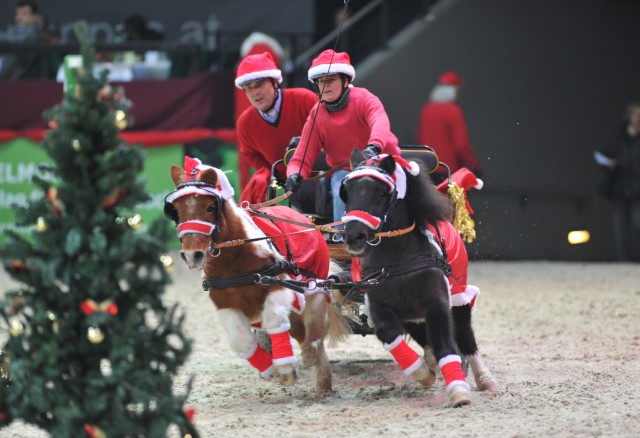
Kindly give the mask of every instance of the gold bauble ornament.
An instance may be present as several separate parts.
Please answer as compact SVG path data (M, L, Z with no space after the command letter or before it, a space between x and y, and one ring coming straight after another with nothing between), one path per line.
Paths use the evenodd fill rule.
M127 219L127 222L129 226L135 230L139 230L143 226L142 217L140 214L136 213L135 215Z
M24 326L22 322L18 319L16 318L11 318L10 323L9 321L10 326L9 331L11 336L18 337L16 336L21 336L24 332Z
M51 322L51 326L52 330L55 334L57 334L59 330L59 324L56 316L53 312L49 311L47 313L47 319Z
M114 113L114 123L116 127L120 130L124 130L127 126L127 121L125 112L121 110L116 110Z
M96 344L100 343L104 340L105 336L101 329L97 327L89 327L87 331L87 338L91 343Z
M10 360L8 354L3 351L4 350L0 350L0 378L6 379L10 378Z
M174 270L174 262L171 256L167 255L161 255L160 259L165 269L168 273L172 273Z
M36 224L36 230L39 232L43 232L47 230L48 228L48 226L46 222L43 217L38 217Z

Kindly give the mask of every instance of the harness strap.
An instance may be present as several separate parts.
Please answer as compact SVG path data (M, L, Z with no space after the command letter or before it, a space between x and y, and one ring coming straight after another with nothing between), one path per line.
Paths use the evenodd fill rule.
M250 204L249 207L251 209L258 209L263 207L272 206L290 197L294 193L290 192L283 193L284 194L270 200L268 200L262 203L254 204ZM322 173L315 176L304 179L301 183L306 183L325 178L330 175L337 170L349 165L349 160L339 164Z
M325 225L317 225L283 218L276 216L271 215L267 213L258 210L254 210L251 205L247 210L251 215L253 215L269 219L288 223L305 227L311 229L313 229L325 232L342 233L342 230L338 229L331 228L332 225L339 225L343 222L335 222Z
M440 268L447 277L449 277L451 271L451 267L444 258L431 256L427 257L422 257L416 258L402 264L380 267L369 267L363 271L363 275L370 276L379 272L383 274L380 279L382 280L415 272L426 269L436 268Z
M409 227L402 229L388 231L378 232L374 234L374 237L397 237L410 232L415 228L415 222L413 222Z
M219 290L233 287L246 286L256 284L264 284L261 277L275 276L283 273L287 273L298 276L299 272L297 265L293 262L278 259L267 265L259 269L232 277L208 279L203 281L202 286L205 291Z

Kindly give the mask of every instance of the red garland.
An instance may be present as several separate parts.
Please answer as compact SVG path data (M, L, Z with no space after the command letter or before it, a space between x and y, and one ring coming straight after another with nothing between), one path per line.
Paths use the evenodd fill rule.
M103 204L102 204L104 209L109 208L113 206L126 196L128 194L128 190L126 189L120 189L118 192L104 200Z
M18 260L13 260L10 265L12 270L16 273L20 273L24 272L25 269L25 265L22 261Z
M91 315L99 311L107 313L111 315L117 315L118 311L117 305L108 300L100 304L96 303L94 300L88 299L80 302L80 308L82 312L86 315Z
M190 408L192 409L188 409L184 410L184 414L187 419L189 422L193 422L193 418L195 413L195 408Z
M91 438L96 438L96 435L94 431L92 426L88 424L85 424L84 427L87 432Z

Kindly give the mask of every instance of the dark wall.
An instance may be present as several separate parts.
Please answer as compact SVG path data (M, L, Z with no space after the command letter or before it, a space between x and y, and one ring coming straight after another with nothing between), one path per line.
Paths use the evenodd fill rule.
M205 0L187 0L158 2L157 0L111 0L107 2L67 0L35 0L40 9L60 31L63 41L73 37L73 24L76 20L83 19L89 22L94 38L102 42L112 42L117 32L117 25L123 23L126 17L132 14L141 14L166 35L166 40L201 44L212 50L216 49L216 32L228 32L248 33L258 31L277 34L282 33L312 33L314 14L312 0ZM7 26L13 23L15 0L0 1L0 39Z
M608 203L595 193L603 175L593 161L593 151L603 146L621 122L624 105L640 98L640 2L595 0L460 0L441 2L441 8L417 27L413 36L398 50L391 50L359 71L358 84L369 88L381 98L390 116L392 127L402 143L414 143L419 112L439 74L446 70L455 70L468 81L460 102L467 116L471 140L484 168L485 189L469 194L476 211L478 238L470 247L475 258L535 258L585 260L607 260L613 258ZM587 245L570 246L566 239L569 229L589 228L593 239Z

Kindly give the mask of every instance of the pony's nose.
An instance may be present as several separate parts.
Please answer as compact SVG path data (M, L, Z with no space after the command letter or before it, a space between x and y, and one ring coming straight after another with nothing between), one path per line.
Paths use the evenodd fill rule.
M361 233L357 233L354 235L347 235L346 238L346 244L349 246L360 246L365 244L367 236L367 234L363 232L359 232Z
M180 254L181 257L190 270L194 270L199 269L203 269L204 265L205 257L205 252L200 250L193 251L181 251Z
M193 257L194 264L199 265L197 266L202 266L203 262L204 262L205 254L203 251L198 250L194 252Z

